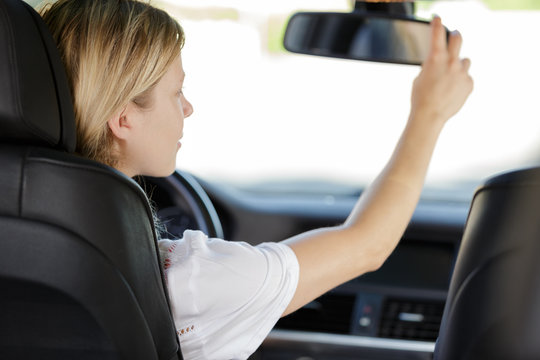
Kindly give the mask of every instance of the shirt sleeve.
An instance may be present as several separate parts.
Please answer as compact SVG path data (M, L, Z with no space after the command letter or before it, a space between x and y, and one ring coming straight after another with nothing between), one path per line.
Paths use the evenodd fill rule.
M188 360L195 359L246 359L258 348L288 306L296 290L299 273L298 262L294 253L287 245L276 243L266 243L255 246L241 242L230 242L218 239L207 238L201 231L186 231L181 241L161 240L159 244L168 285L172 311L184 358Z

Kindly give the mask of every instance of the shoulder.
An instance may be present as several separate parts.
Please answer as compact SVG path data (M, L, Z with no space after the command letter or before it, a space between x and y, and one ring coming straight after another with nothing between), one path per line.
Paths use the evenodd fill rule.
M165 272L169 289L174 319L178 329L191 329L180 336L183 351L190 355L198 354L202 358L245 358L257 348L280 317L294 294L298 280L299 268L294 252L286 245L279 243L266 243L255 246L240 242L232 242L210 238L198 231L187 231L180 241L163 240L158 243L167 268ZM222 335L225 332L237 339L232 342Z
M183 238L179 240L159 240L159 246L160 254L162 258L163 266L167 269L173 264L178 264L184 261L208 262L219 263L224 266L230 265L235 267L260 268L261 263L276 262L281 266L288 266L295 265L296 259L293 251L286 245L279 243L265 243L254 246L244 242L234 242L216 238L210 238L200 231L186 230L183 235Z

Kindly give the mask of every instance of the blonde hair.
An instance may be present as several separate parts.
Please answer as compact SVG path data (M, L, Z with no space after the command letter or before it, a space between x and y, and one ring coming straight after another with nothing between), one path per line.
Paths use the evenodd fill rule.
M170 65L179 55L184 42L184 34L180 25L164 11L154 8L150 4L134 0L60 0L42 7L40 13L56 42L66 69L73 97L77 131L77 153L114 167L117 160L112 150L112 134L106 122L131 101L141 108L148 108L152 102L152 90L165 73Z

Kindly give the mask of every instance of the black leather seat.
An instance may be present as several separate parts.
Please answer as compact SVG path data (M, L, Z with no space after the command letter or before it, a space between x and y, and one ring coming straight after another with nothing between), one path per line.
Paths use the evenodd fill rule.
M157 250L151 211L143 191L135 182L111 168L71 154L75 147L74 119L67 81L53 41L39 16L30 6L19 0L0 0L0 359L182 359L169 307Z
M438 360L527 360L540 359L540 342L538 338L540 331L540 167L511 172L494 177L478 189L473 200L450 288L434 358Z

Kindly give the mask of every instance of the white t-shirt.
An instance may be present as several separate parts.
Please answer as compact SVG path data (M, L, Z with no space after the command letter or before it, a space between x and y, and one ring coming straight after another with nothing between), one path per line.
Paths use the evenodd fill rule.
M294 253L287 245L276 243L266 243L255 246L239 242L232 242L209 238L200 231L186 231L182 240L159 240L159 246L168 286L173 316L181 344L183 357L187 360L198 359L246 359L258 348L283 313L294 295L298 281L299 271L298 262Z

